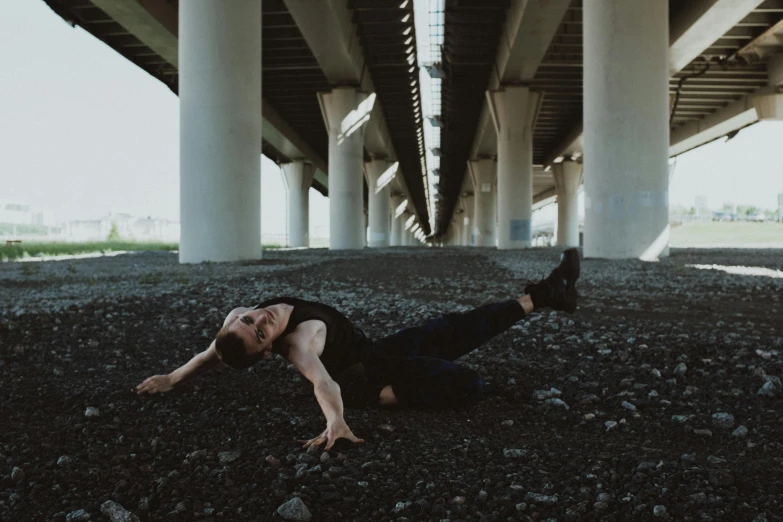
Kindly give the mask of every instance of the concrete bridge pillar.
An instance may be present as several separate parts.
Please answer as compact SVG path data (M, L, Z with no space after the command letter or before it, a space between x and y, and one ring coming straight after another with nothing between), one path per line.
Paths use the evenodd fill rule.
M413 215L410 211L406 210L402 214L399 219L400 219L402 223L402 227L401 238L402 236L401 246L411 246L412 235L411 231L413 224L408 227L408 222Z
M179 9L179 45L178 50L180 121L180 211L181 231L179 258L180 263L196 263L206 261L230 261L261 258L261 214L260 210L262 121L261 108L261 0L226 3L220 0L203 0L198 2L182 2Z
M557 234L557 246L574 247L579 246L578 192L582 179L582 165L572 161L565 161L553 165L552 169L556 186L557 203L558 207Z
M669 237L668 213L669 83L669 3L661 1L585 0L583 8L584 20L584 150L585 218L584 256L616 259L633 258L652 260L667 254Z
M533 154L532 143L533 125L542 95L522 86L507 86L503 90L486 92L497 134L497 249L518 249L532 246L532 232L531 227L533 196Z
M376 194L377 183L380 178L393 164L384 159L375 159L365 165L365 174L368 186L369 198L368 204L369 234L368 247L388 247L390 243L391 212L390 205L390 194L391 188L388 184Z
M404 221L403 216L395 217L396 210L405 200L404 195L396 194L390 197L391 203L390 215L391 221L391 229L390 246L402 246L403 237Z
M474 187L474 204L473 245L485 247L496 246L496 212L497 198L496 175L496 162L490 159L469 160L469 168Z
M364 103L374 101L374 94L370 96L351 87L338 87L327 93L320 93L319 98L329 137L329 154L328 161L329 177L330 239L329 246L330 250L348 249L362 249L365 244L366 230L363 212L363 131L372 107L371 103Z
M462 246L464 221L464 213L456 214L451 226L452 230L452 246Z
M463 220L463 231L462 244L465 246L473 246L472 235L474 208L474 195L471 193L461 197L462 203L465 210Z
M309 247L309 192L315 172L315 166L302 160L295 161L281 165L287 192L288 209L287 211L288 247Z

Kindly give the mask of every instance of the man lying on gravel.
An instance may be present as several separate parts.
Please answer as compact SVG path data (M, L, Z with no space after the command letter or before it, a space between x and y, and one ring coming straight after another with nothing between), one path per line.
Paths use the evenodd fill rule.
M546 307L573 313L577 303L576 281L580 271L579 254L575 248L562 253L560 264L542 282L526 285L523 296L515 300L481 306L469 312L448 314L417 327L402 330L390 336L373 341L338 311L323 304L287 297L271 299L251 308L238 307L229 313L215 339L207 349L170 374L149 377L136 387L136 393L167 392L184 379L222 363L236 369L245 369L274 352L286 358L313 384L315 396L326 418L327 427L319 436L304 442L305 446L325 444L328 451L340 437L355 442L364 442L353 434L343 418L343 405L358 407L374 405L425 408L457 407L473 403L485 393L485 383L477 372L452 362L509 328L534 310Z

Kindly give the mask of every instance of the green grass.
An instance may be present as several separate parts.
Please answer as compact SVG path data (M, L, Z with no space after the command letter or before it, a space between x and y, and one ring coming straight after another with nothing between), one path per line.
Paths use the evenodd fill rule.
M89 242L81 243L47 242L25 242L12 246L5 246L4 240L0 237L0 261L11 261L27 257L70 255L124 251L169 251L178 249L178 244L172 243L117 241ZM268 249L282 248L282 245L272 244L265 245L261 248Z
M90 253L120 251L147 251L176 250L179 246L174 243L149 243L121 241L113 242L103 242L73 243L47 242L25 242L12 246L6 246L0 243L0 257L4 261L14 260L27 257L44 256L71 255Z
M670 246L675 247L708 248L742 247L749 248L783 248L783 224L770 222L761 223L745 222L694 222L685 224L672 228L671 233Z

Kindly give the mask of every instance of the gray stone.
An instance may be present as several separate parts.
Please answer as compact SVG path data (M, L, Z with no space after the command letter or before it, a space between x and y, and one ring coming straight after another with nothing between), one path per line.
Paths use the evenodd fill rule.
M110 500L105 502L101 506L101 512L109 518L113 522L139 522L139 519L132 513L126 510L119 504Z
M657 378L661 378L661 374L659 370L657 369L653 369L651 372L651 376Z
M712 431L708 429L694 429L693 432L695 435L703 437L711 437L712 435Z
M562 400L558 398L551 398L553 399L548 399L543 403L549 406L561 408L568 410L570 409L568 405Z
M757 394L763 396L767 396L774 397L776 394L777 388L772 381L768 381L758 390Z
M707 462L711 464L722 464L726 463L726 460L722 458L714 456L713 457L712 455L707 457Z
M91 518L89 513L83 509L79 509L70 513L66 516L66 522L82 522L87 521Z
M618 424L616 421L609 420L611 421L606 421L604 424L605 427L607 432L617 428Z
M11 478L15 483L19 483L23 481L25 477L25 473L22 469L18 467L14 467L12 470L11 474Z
M283 519L288 520L304 522L310 521L312 519L312 515L307 507L299 497L295 497L278 507L277 512Z
M525 500L532 503L548 505L552 505L556 504L558 500L557 495L551 496L538 493L534 492L528 492L526 495Z
M672 422L679 423L681 424L687 422L690 418L690 416L686 415L673 415L671 419L672 419Z
M603 503L607 503L611 500L611 496L607 493L601 493L596 497L596 502Z
M688 367L685 363L680 363L675 367L674 372L675 374L680 376L684 376L687 371Z
M218 456L220 463L227 464L225 463L230 463L240 458L241 452L237 451L228 451L224 452L219 452Z
M637 469L639 471L649 471L654 469L658 466L655 462L649 461L643 461L638 464Z
M732 436L738 438L745 438L748 434L748 429L743 425L741 425L735 429L732 433Z
M72 463L72 459L68 456L60 456L57 461L57 465L62 466L67 466L71 464Z
M765 382L771 382L775 387L779 389L783 388L783 383L782 383L780 378L776 376L769 375L765 375L764 378Z
M536 390L533 394L533 399L537 400L541 400L550 399L552 396L551 392L547 390Z
M505 427L509 427L513 426L514 422L513 420L506 420L501 423L501 425Z
M630 411L637 411L637 409L635 405L627 401L623 401L621 405L622 405L622 407Z
M712 423L714 427L726 429L733 428L735 420L733 416L728 413L720 412L712 415Z
M100 416L100 412L98 408L92 407L87 407L85 411L85 416L89 418L90 417L98 417Z
M526 451L524 450L513 448L508 448L503 450L504 457L509 458L518 458L526 456Z
M655 505L653 509L653 514L657 517L661 517L665 515L666 515L666 510L665 506L661 505Z

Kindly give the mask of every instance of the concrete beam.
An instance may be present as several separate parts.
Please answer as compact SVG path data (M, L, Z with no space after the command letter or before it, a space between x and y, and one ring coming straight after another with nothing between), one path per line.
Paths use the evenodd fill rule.
M570 0L529 0L525 1L515 0L510 8L506 26L499 51L497 61L500 72L501 84L525 82L532 80L570 4Z
M692 0L684 3L682 10L670 26L670 49L669 58L671 75L675 74L684 68L761 4L763 0Z
M110 16L125 29L175 67L178 67L178 13L169 2L162 0L90 0L93 4ZM266 99L262 99L262 137L272 146L290 159L306 159L315 165L317 169L314 179L328 188L327 164L283 119L271 106Z
M334 86L351 85L367 92L374 92L374 86L368 72L362 73L365 64L357 31L353 24L347 0L321 0L317 2L310 0L283 0L289 12L297 25L328 81ZM376 157L385 157L391 161L396 161L396 155L381 108L382 100L377 101L364 133L364 147L370 155ZM392 186L392 193L402 193L410 200L410 195L402 175L397 175Z
M169 2L158 0L91 0L94 5L103 11L142 42L174 66L178 67L178 13Z
M738 100L717 112L707 116L701 120L690 122L671 133L669 153L670 157L678 155L710 142L732 132L757 122L758 118L752 99L754 95L768 92L770 88L763 88Z
M729 31L733 27L752 12L764 0L693 0L684 4L683 11L670 24L670 45L669 64L670 74L674 75L683 69L693 60ZM544 164L549 167L558 156L568 156L576 152L582 153L582 124L581 121L547 156Z
M328 188L328 178L326 174L328 170L326 161L311 148L287 123L271 106L264 98L262 104L263 119L262 124L262 136L267 142L291 160L305 159L311 162L316 168L314 179Z
M488 88L493 91L505 84L525 84L533 79L546 51L560 24L570 2L569 0L513 0L508 10L506 21L496 60L497 74L492 75ZM493 126L489 125L490 116L486 101L482 107L476 134L471 152L471 159L483 156L495 156L497 152L497 135Z
M286 6L330 84L337 86L348 85L358 87L363 90L367 90L362 83L362 72L364 61L359 43L359 39L350 17L346 0L320 0L316 2L309 0L283 0Z

